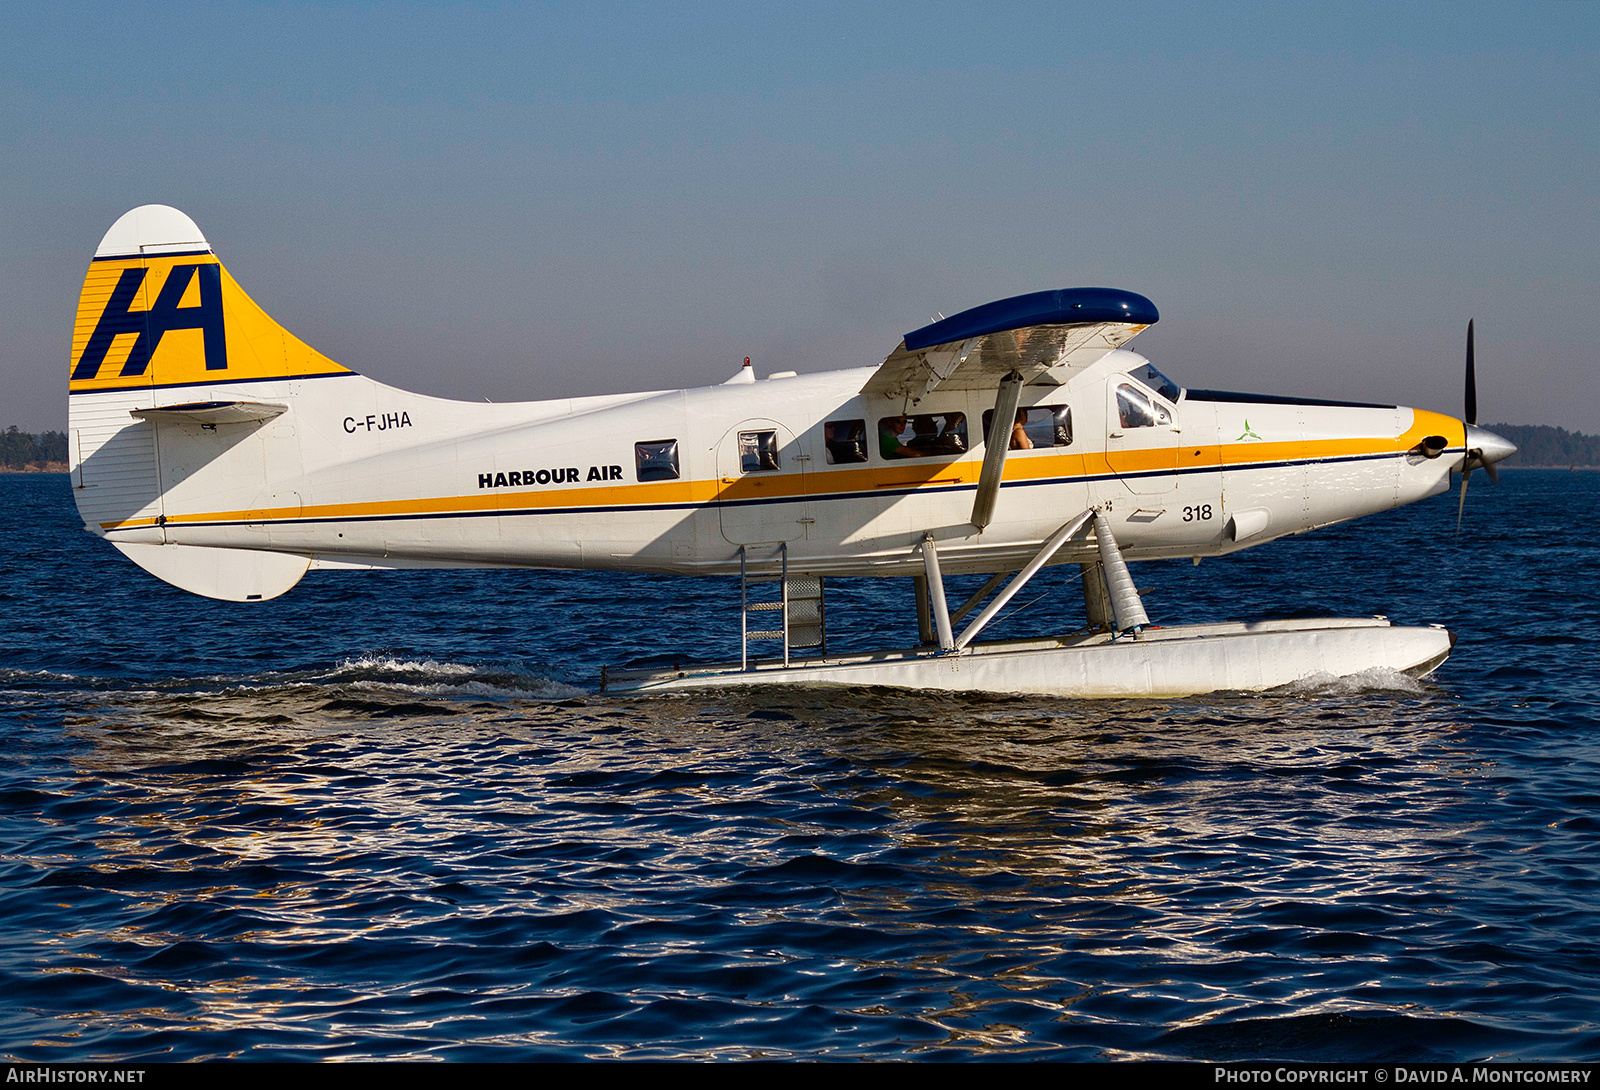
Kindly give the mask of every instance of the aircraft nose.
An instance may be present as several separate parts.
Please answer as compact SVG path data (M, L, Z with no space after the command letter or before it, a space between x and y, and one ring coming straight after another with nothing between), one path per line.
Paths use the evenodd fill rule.
M1477 464L1486 466L1493 465L1516 453L1518 447L1509 440L1487 429L1470 424L1466 426L1466 446Z

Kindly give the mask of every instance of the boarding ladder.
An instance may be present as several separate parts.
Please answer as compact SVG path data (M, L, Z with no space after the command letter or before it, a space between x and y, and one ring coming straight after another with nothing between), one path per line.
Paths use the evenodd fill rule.
M814 648L825 649L825 618L822 576L789 575L786 543L779 543L777 553L778 577L752 573L748 545L739 548L741 589L741 669L750 670L750 645L752 641L781 640L784 667L790 665L791 650ZM765 614L777 613L778 627L771 627Z

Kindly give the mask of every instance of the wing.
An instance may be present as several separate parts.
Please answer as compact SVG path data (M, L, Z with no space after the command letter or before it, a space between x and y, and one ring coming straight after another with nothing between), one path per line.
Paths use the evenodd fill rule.
M1135 293L1105 288L1079 288L1039 292L1001 300L968 310L909 333L862 388L865 394L916 401L937 389L996 389L1006 375L1017 371L1025 384L1052 370L1069 373L1088 366L1158 320L1158 312L1152 301Z

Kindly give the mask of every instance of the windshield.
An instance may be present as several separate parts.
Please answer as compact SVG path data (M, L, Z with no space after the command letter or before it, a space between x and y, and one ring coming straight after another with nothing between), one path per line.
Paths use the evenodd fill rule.
M1175 404L1180 395L1180 387L1152 364L1147 362L1130 371L1129 375Z

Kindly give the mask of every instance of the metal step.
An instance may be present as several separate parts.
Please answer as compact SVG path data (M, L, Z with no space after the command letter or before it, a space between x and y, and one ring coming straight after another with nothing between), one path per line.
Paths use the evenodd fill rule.
M747 546L740 546L741 601L741 669L749 669L751 641L781 640L783 644L783 663L788 666L792 650L818 648L825 651L824 581L820 576L788 575L787 543L777 545L778 576L756 576L749 573L750 558ZM752 613L781 613L781 628L752 628ZM752 591L758 588L775 588L778 598L752 601Z

